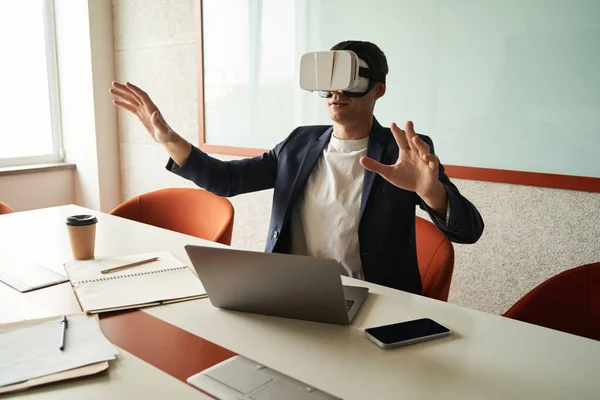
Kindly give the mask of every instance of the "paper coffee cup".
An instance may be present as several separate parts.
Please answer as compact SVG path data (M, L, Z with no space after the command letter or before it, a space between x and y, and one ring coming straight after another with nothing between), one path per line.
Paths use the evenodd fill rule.
M92 215L74 215L68 217L66 221L73 257L77 260L85 260L94 258L95 248L96 225L98 221L96 217Z

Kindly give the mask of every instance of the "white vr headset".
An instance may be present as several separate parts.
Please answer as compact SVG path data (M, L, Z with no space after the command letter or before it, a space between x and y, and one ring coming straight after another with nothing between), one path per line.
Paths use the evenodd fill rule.
M318 91L321 97L331 97L331 92L342 91L345 96L352 97L361 97L367 94L374 86L376 82L385 83L385 74L369 68L368 61L360 58L355 52L347 50L337 50L333 51L322 51L305 53L301 58L300 69L300 85L302 89L309 91Z

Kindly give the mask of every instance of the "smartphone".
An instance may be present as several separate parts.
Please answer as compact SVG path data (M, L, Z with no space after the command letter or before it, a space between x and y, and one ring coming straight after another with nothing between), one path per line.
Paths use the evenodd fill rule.
M451 330L444 326L428 318L419 319L403 322L365 329L365 333L366 337L380 347L386 349L390 349L409 345L446 336L450 334Z

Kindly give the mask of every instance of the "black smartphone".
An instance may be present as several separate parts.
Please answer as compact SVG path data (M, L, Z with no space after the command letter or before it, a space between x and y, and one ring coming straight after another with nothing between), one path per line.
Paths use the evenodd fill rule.
M449 335L452 331L444 326L428 318L419 319L365 329L365 333L366 337L380 347L385 349L389 349L404 346L438 338Z

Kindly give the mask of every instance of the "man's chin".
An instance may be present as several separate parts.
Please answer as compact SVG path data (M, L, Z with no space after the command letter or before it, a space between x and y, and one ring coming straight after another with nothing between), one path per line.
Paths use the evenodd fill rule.
M350 118L349 117L339 113L329 113L330 119L335 122L340 123L348 122Z

